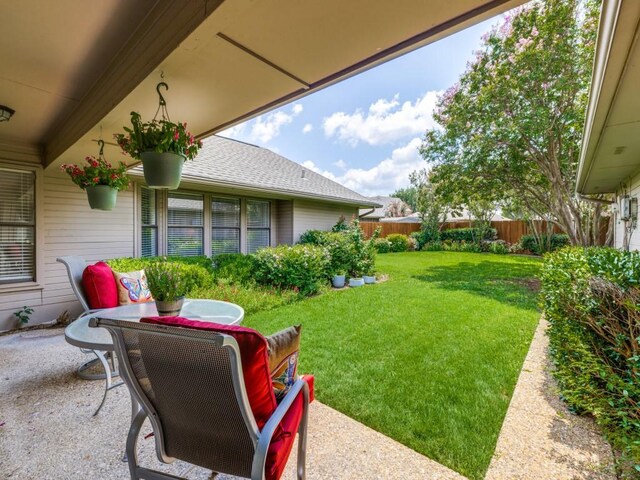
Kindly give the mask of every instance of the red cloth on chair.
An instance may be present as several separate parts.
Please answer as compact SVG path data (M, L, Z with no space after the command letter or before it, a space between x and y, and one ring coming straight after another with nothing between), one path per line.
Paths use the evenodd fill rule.
M111 267L104 262L97 262L96 264L87 266L83 272L82 279L83 289L89 305L90 309L102 309L116 307L118 306L118 294L116 282Z
M239 347L245 385L249 402L258 427L261 431L277 407L276 399L274 393L269 369L266 339L257 331L249 328L232 325L226 325L189 319L181 317L149 317L140 319L142 323L175 326L211 331L232 336L237 342ZM276 480L280 478L287 462L303 412L302 393L296 399L276 430L269 448L265 465L265 476L267 480ZM305 376L305 380L309 384L310 394L310 402L313 397L313 376Z

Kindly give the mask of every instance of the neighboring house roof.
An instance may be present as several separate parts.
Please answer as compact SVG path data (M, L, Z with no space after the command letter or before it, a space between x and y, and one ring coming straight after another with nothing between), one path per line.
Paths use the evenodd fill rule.
M367 219L378 219L386 217L386 211L388 207L392 202L396 201L400 201L402 200L396 197L380 196L374 196L372 197L368 197L369 200L375 203L379 204L379 206L369 213L370 209L361 209L360 214L360 218Z
M450 213L447 215L446 222L457 222L473 220L472 216L470 214L467 209L463 209L460 216L454 216ZM501 215L501 211L499 210L494 213L490 221L507 221L512 220Z
M282 194L293 197L319 199L332 202L368 207L375 207L379 204L319 174L265 148L215 135L203 140L203 146L195 160L185 162L183 170L183 179L197 183L225 187L243 187L258 191ZM136 173L141 173L143 169L139 166L132 170Z
M422 223L422 220L420 218L419 213L416 212L408 216L402 217L385 217L380 219L381 222L388 223Z

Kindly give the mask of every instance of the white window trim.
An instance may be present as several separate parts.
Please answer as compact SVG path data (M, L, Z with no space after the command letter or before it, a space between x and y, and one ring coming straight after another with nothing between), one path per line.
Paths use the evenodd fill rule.
M204 217L203 228L204 235L203 242L203 254L211 257L211 234L212 230L211 211L211 198L228 198L240 200L240 253L247 254L247 234L248 230L247 219L247 200L253 200L269 202L270 214L270 246L276 245L276 216L275 199L236 195L211 191L198 190L191 188L183 189L181 188L173 192L203 196L204 208L203 213ZM168 249L167 241L168 223L168 192L164 190L156 190L157 196L158 256L166 256ZM137 184L135 189L134 218L134 248L135 256L139 258L141 251L141 188L144 184Z
M41 166L35 165L27 165L6 161L0 161L0 167L20 171L27 171L34 172L35 179L35 268L34 281L8 283L0 285L0 294L5 293L11 293L20 291L41 290L44 288L44 243L44 185L43 170Z

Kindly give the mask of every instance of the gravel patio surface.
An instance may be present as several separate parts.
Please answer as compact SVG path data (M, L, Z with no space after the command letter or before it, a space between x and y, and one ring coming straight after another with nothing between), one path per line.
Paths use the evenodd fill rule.
M543 318L537 329L522 370L501 430L496 449L485 480L616 480L611 448L603 438L592 419L572 414L559 398L556 384L550 373L550 366L547 353L549 342L545 332L548 325Z
M0 337L0 478L25 480L34 479L129 479L127 465L121 461L130 418L130 399L124 386L111 391L103 408L97 416L91 416L102 397L103 382L80 380L75 373L75 368L88 358L77 349L65 343L61 328L17 333ZM310 409L307 467L307 479L464 479L460 475L316 401ZM180 475L193 479L208 479L211 472L198 468L189 471L190 466L180 461L165 467L155 458L154 439L140 440L140 461L142 465ZM283 478L289 480L295 479L295 449ZM220 475L219 480L229 480L233 477ZM142 432L152 432L148 423Z

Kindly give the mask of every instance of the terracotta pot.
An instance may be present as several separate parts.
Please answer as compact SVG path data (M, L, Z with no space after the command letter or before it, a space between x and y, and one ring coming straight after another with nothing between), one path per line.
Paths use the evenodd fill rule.
M151 151L149 152L143 152L140 156L142 162L145 181L150 188L165 189L173 190L178 188L180 183L182 170L186 157L178 154L167 152L160 153Z

